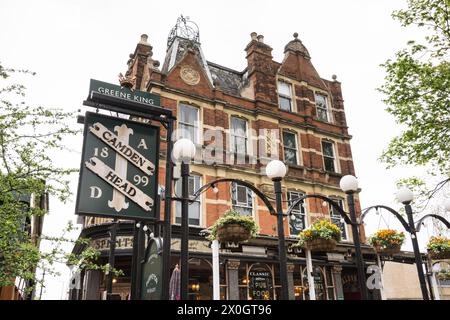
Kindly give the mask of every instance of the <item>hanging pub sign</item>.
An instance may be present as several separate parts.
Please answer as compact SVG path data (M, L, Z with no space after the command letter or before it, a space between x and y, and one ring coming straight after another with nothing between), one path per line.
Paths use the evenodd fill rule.
M142 269L141 298L143 300L160 300L162 292L162 242L163 242L162 238L158 237L150 240Z
M76 208L76 213L81 215L98 216L132 219L154 219L156 215L157 175L159 148L159 128L154 126L120 118L111 117L95 113L87 112L85 118L84 139Z

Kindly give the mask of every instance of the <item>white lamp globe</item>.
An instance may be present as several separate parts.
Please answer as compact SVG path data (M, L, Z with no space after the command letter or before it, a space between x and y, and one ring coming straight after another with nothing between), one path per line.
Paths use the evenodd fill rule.
M282 178L286 175L287 169L285 165L282 161L278 160L272 160L267 164L266 169L266 175L271 179L277 179Z
M399 189L396 196L398 201L405 204L406 203L408 203L412 201L414 197L412 191L405 187Z
M195 144L189 139L185 138L183 138L176 141L173 148L173 156L175 160L176 161L189 162L195 156L196 150Z
M450 199L446 199L444 202L444 209L449 212L450 212Z
M352 175L346 175L342 177L340 181L340 188L346 193L356 192L358 189L358 181L356 177Z

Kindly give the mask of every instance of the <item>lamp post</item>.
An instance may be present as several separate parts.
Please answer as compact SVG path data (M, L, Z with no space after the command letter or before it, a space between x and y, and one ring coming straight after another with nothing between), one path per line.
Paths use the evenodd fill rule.
M359 230L359 225L360 225L357 221L355 209L354 204L354 194L358 189L358 183L357 178L351 175L347 175L342 177L340 181L340 186L343 191L347 194L347 201L348 203L351 222L353 239L355 248L355 252L357 268L358 272L358 280L363 301L368 299L368 294L366 285L366 281L364 263L362 255L361 248Z
M189 191L188 187L189 171L189 164L191 160L195 156L196 148L194 144L191 140L183 138L175 142L173 149L173 156L176 161L181 161L181 181L182 185L181 206L181 244L180 253L181 275L181 285L180 292L182 301L188 299L189 269L188 261L189 259L188 245L189 237L189 214L188 210L189 202Z
M279 254L280 266L281 299L284 300L288 300L289 298L288 282L287 271L287 263L286 250L284 228L283 220L282 197L281 179L285 176L286 172L286 167L284 163L278 160L271 160L266 167L266 173L268 177L272 180L274 184L274 188L276 199L277 223L278 234L279 242L278 250Z
M397 193L397 198L405 207L406 214L408 219L409 229L414 252L416 265L419 277L420 284L422 295L424 300L429 300L428 292L425 280L422 264L422 260L418 244L416 233L416 229L414 225L413 214L412 209L410 204L414 197L412 192L406 188L400 188Z

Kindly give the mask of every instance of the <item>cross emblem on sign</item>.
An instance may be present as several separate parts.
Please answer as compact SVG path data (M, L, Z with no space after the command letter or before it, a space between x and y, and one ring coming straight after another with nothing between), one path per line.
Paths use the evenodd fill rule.
M118 213L128 216L128 211L133 216L147 214L154 211L155 199L157 187L157 167L159 128L124 119L108 117L103 115L87 113L91 116L85 118L91 120L86 122L84 150L79 192L89 194L86 198L90 198L91 202L78 201L76 205L87 206L91 203L92 208L88 208L90 213L94 209L100 215L114 216ZM90 195L85 189L91 190Z

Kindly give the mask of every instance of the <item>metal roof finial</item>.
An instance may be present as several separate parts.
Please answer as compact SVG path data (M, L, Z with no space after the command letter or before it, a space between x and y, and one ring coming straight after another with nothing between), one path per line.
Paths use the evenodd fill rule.
M168 48L173 42L175 37L179 37L187 39L193 42L200 43L199 36L199 30L198 26L195 22L191 21L189 17L181 15L177 20L176 25L172 29L169 35L167 43Z

